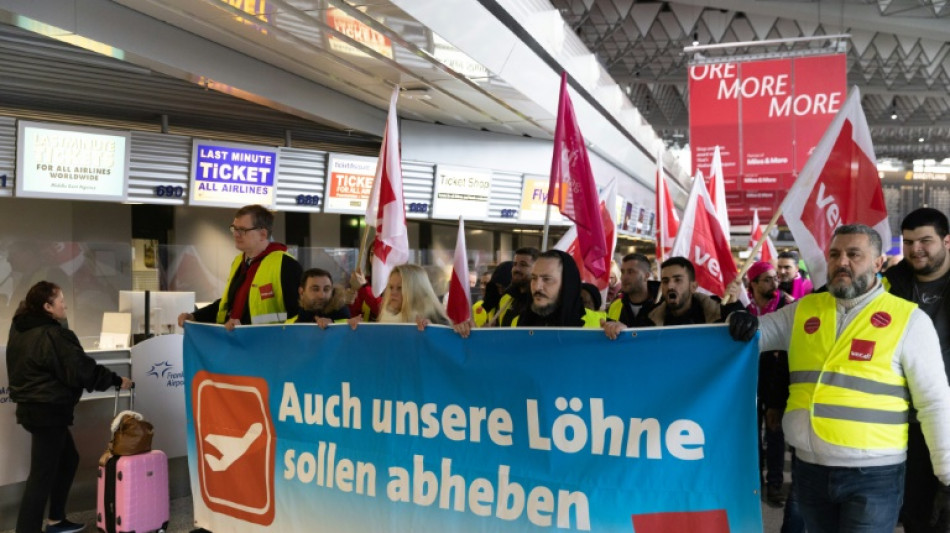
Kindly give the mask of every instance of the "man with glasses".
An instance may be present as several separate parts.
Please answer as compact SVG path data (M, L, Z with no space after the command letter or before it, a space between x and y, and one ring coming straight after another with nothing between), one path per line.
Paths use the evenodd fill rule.
M286 245L271 241L274 218L273 214L261 205L248 205L239 209L230 228L237 249L241 252L233 261L225 291L220 299L207 306L192 313L184 313L179 316L180 327L187 320L200 322L224 324L229 330L240 324L263 324L282 323L290 316L296 316L299 311L298 295L294 288L298 285L302 275L302 269L299 263L286 252Z

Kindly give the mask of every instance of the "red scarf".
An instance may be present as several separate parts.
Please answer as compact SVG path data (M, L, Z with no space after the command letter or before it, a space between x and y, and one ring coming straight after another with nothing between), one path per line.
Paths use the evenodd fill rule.
M273 252L285 252L288 248L284 244L272 242L268 244L264 251L249 261L244 260L235 275L239 277L241 272L245 270L245 276L241 285L235 295L230 309L229 318L236 319L240 321L243 316L247 303L251 285L262 260L268 255Z

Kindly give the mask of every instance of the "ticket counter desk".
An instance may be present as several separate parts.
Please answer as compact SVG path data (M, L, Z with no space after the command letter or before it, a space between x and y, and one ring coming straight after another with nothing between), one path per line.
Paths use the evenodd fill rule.
M88 350L90 356L121 375L131 375L136 384L135 409L155 426L153 448L162 450L168 455L171 498L186 496L190 491L186 451L185 420L185 404L182 359L182 335L170 334L151 338L128 349ZM103 392L85 393L75 410L75 419L71 431L80 455L80 463L69 500L69 512L95 509L97 461L109 442L115 395L114 389ZM0 365L0 531L14 528L21 495L29 472L30 440L29 433L16 424L15 405L9 398L7 369L5 362ZM128 394L124 390L119 405L120 411L128 408ZM0 353L6 354L6 346L0 346Z

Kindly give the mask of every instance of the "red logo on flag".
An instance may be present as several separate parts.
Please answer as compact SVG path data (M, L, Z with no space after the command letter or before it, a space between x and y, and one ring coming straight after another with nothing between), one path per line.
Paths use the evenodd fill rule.
M819 328L821 323L820 319L817 317L812 317L807 319L804 325L804 331L808 334L812 334L816 332Z
M880 182L875 164L855 142L852 135L853 125L850 120L845 120L826 162L803 208L802 220L807 221L814 238L821 250L827 250L834 230L844 223L862 223L872 226L887 218L887 210L881 187L870 186Z
M870 361L873 356L875 344L875 341L870 341L858 339L852 339L851 348L849 356L849 360L860 361Z
M270 282L269 284L262 285L259 290L261 299L264 300L274 298L274 293L273 286Z
M193 379L193 415L195 427L199 482L204 503L213 511L249 522L266 526L273 522L275 512L274 499L275 434L268 407L269 399L267 382L260 378L215 374L200 370Z
M727 514L723 508L717 510L689 512L672 512L632 515L634 532L639 533L664 533L679 532L702 533L730 533Z
M872 314L870 321L873 326L879 328L883 328L887 326L891 323L892 319L891 315L886 312L880 311Z

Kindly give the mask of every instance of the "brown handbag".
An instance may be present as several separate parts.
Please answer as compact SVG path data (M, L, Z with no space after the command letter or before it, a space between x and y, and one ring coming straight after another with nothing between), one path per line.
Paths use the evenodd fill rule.
M125 411L120 415L118 425L113 434L108 450L113 455L134 455L151 451L154 429L152 424L140 418L141 414Z

